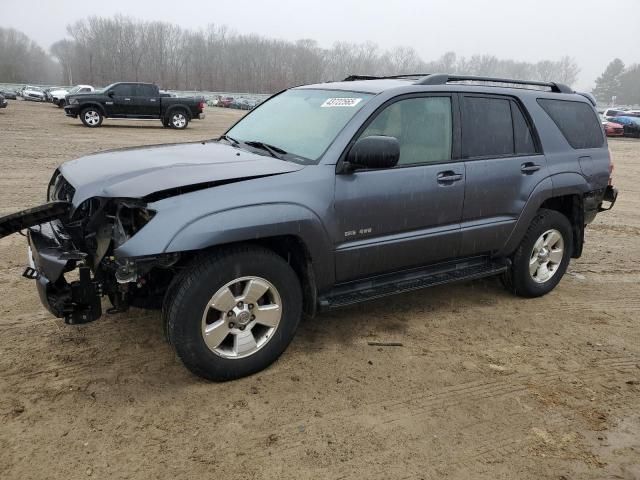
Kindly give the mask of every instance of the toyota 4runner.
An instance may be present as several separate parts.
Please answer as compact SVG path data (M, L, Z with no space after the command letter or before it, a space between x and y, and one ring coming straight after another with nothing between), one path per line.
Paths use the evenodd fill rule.
M123 312L130 306L161 309L167 337L186 366L197 375L214 380L229 380L254 373L273 363L292 340L301 316L392 294L457 281L499 275L508 290L524 298L545 295L559 283L571 259L582 255L586 225L601 211L612 207L617 195L610 178L612 167L606 139L591 98L559 84L437 74L386 78L353 76L341 82L296 87L273 96L215 140L188 144L132 148L95 154L65 163L56 170L48 186L47 204L0 219L0 236L27 229L29 263L23 275L35 281L43 305L70 324L88 323L101 317L103 295L112 303L108 312Z

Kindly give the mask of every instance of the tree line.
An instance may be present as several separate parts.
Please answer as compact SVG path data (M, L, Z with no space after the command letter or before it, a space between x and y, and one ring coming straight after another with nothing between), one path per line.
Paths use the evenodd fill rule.
M60 81L60 73L57 65L44 50L23 33L15 30L0 27L0 81L8 83L22 83L26 82L41 83L54 83Z
M640 105L640 64L636 64L626 67L624 63L621 59L615 58L607 67L603 73L596 81L596 86L593 92L599 102L603 104L630 105Z
M386 75L420 72L460 72L479 75L498 75L522 79L555 80L570 84L575 82L579 69L571 58L565 57L557 61L548 60L532 63L505 60L489 55L476 55L469 58L458 57L453 53L447 53L435 61L425 62L412 47L399 47L384 51L371 41L360 44L337 42L329 48L322 48L314 40L304 39L293 42L250 34L238 34L223 26L211 25L203 30L189 30L166 22L148 22L121 16L109 17L90 17L68 26L67 31L71 39L59 41L51 47L51 52L59 61L69 83L80 82L101 85L124 79L155 82L165 88L269 93L294 85L341 79L352 73Z
M357 43L337 42L328 48L323 48L314 40L306 39L291 41L269 38L253 34L239 34L224 26L212 25L200 30L185 29L167 22L145 21L123 16L105 17L92 16L69 25L67 29L68 37L53 44L50 50L51 57L22 34L13 30L0 29L0 40L6 36L21 37L22 48L15 42L0 43L0 82L42 82L54 75L61 84L83 83L100 86L123 80L154 82L163 88L185 90L238 91L261 93L271 93L294 85L341 79L350 74L392 75L405 73L442 72L560 82L571 85L576 81L580 69L573 58L563 57L557 60L544 60L534 63L498 58L492 55L476 55L461 58L451 51L434 60L424 61L412 47L397 47L386 50L371 42ZM12 57L12 61L4 62L4 57Z

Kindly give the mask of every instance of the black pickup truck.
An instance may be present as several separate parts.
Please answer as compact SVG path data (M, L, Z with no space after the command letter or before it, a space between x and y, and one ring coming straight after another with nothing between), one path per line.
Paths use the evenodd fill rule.
M186 128L190 120L204 118L205 100L201 97L173 97L165 93L161 93L156 85L147 83L139 83L121 82L109 85L103 89L88 93L70 95L66 97L65 115L75 118L79 117L84 125L91 128L101 127L104 118L137 119L159 119L165 127L180 129Z

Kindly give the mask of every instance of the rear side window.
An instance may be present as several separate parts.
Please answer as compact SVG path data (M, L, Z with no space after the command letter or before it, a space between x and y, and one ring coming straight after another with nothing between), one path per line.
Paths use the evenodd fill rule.
M143 97L152 97L156 96L156 92L155 88L151 85L137 85L136 88L136 95L134 96Z
M602 147L604 143L604 139L598 118L590 105L582 102L548 99L537 99L539 104L551 118L557 126L571 146L575 149L580 149L597 148Z
M515 100L508 98L465 96L463 102L462 129L463 158L512 156L517 155L534 155L538 153L533 134L520 106Z

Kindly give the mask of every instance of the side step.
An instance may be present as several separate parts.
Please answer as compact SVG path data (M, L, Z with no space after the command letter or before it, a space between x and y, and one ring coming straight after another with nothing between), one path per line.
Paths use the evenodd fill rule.
M430 267L375 277L367 280L351 282L336 286L326 295L319 298L320 310L328 310L400 293L453 282L471 280L495 275L505 272L509 266L508 260L490 260L486 258L477 258L464 261L445 263Z

